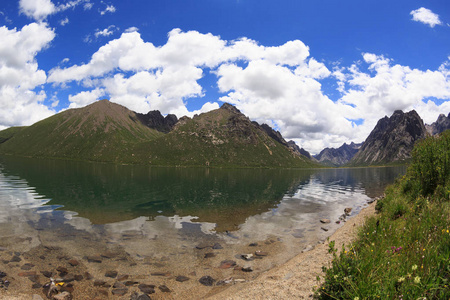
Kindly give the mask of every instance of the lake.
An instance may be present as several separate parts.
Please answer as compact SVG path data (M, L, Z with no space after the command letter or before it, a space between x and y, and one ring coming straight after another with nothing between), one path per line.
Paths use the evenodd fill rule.
M405 167L294 170L264 169L159 168L144 166L127 166L69 161L0 157L0 254L6 274L16 274L7 292L42 293L32 287L33 282L18 275L26 263L33 265L30 272L36 271L38 284L43 284L48 280L41 271L54 272L53 277L64 276L55 271L58 266L69 268L69 274L84 274L84 279L73 283L74 297L110 297L114 289L106 286L118 280L104 275L112 270L134 282L126 287L125 297L135 291L139 292L138 283L167 287L169 291L157 288L151 298L200 298L218 287L203 286L198 280L204 276L211 276L217 282L226 278L250 280L262 272L285 262L306 248L323 241L343 223L335 223L347 207L352 208L350 218L366 206L370 199L382 195L385 187L406 171ZM254 254L256 250L268 255L242 259L242 254ZM107 280L104 286L93 286L93 279ZM224 264L225 260L234 261L238 267ZM332 220L328 225L319 222L324 218ZM70 260L76 260L78 265L69 264ZM22 259L14 263L15 255ZM86 281L87 274L94 278Z

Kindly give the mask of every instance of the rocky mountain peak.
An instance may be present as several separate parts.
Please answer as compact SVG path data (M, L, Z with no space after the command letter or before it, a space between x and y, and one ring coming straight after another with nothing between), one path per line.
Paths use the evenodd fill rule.
M146 114L142 114L138 113L136 114L140 121L145 125L150 128L155 129L161 132L166 133L170 132L175 125L178 121L178 118L173 114L169 114L165 117L157 110L153 110L155 111L151 111Z
M395 111L391 117L385 117L379 120L377 124L368 137L360 149L349 163L352 165L362 165L383 164L403 161L410 158L410 155L416 141L426 137L426 129L421 117L413 110L407 113L400 111Z
M236 108L236 107L228 103L224 103L220 108L220 109L224 109L237 114L241 114L240 110Z
M439 134L446 130L450 129L450 112L447 117L443 114L440 114L436 122L435 122L430 125L426 125L427 132L431 135L434 135Z

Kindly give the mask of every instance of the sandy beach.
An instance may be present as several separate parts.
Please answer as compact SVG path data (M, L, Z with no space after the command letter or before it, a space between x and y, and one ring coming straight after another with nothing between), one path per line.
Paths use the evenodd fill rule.
M210 295L207 299L215 300L232 299L309 299L313 297L313 289L318 285L317 276L323 276L322 267L330 264L332 259L332 255L328 253L328 241L317 245L312 250L299 254L284 264L274 268L262 274L253 281L234 285L214 295ZM358 227L364 224L366 218L375 214L375 201L357 215L350 219L334 233L330 237L329 241L335 241L337 249L341 249L343 244L348 245L356 236Z

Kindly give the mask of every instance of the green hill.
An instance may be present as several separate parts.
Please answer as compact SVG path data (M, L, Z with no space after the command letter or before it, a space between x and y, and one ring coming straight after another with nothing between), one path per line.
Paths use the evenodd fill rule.
M41 157L134 164L141 164L163 166L261 167L282 167L286 168L315 167L319 165L301 155L296 154L285 145L269 136L266 129L250 120L231 105L225 104L219 109L190 118L186 117L181 118L172 130L166 134L150 128L143 124L136 114L125 107L103 100L82 108L67 110L28 127L20 128L10 128L0 132L0 154L8 154L33 157Z
M0 145L0 153L34 157L43 157L110 162L121 162L135 143L162 137L162 133L144 126L137 118L135 113L122 106L112 103L107 100L102 100L88 106L77 109L70 109L36 123L31 126L20 129L12 128L0 132L0 143L4 135L3 141Z

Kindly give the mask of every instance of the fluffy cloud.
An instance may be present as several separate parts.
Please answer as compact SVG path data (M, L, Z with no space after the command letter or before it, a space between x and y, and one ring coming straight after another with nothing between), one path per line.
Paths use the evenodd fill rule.
M16 125L29 125L55 113L42 103L46 97L45 92L38 88L46 82L46 75L44 71L39 69L35 58L36 54L44 49L53 39L55 35L53 31L47 27L45 23L32 23L25 26L20 30L14 29L10 30L4 26L0 28L0 64L0 126L5 127Z
M104 90L96 88L96 89L89 91L84 91L79 93L75 95L69 95L69 98L70 104L69 108L76 108L83 107L90 104L96 102L94 101L100 100L101 97L105 95Z
M373 74L360 70L355 64L348 68L344 77L341 72L338 77L350 86L338 102L346 108L345 116L350 119L357 119L364 117L364 124L359 127L359 136L362 140L372 130L379 118L386 115L390 116L394 110L408 111L414 109L423 117L426 123L434 122L439 113L448 113L449 101L437 106L433 101L426 101L430 98L450 99L450 87L448 63L442 64L440 68L434 71L428 70L424 71L397 64L393 65L391 60L382 56L366 53L362 55L368 66L368 70Z
M41 20L45 19L49 15L54 14L57 10L55 6L51 0L19 0L19 6L20 12L24 14L29 17L33 18L36 20Z
M101 15L105 15L107 13L113 13L117 10L116 9L113 5L106 5L106 8L103 10L99 11Z
M51 0L19 0L19 11L29 17L39 21L45 20L48 16L58 12L64 11L68 9L73 8L83 3L85 9L91 9L92 5L89 0L79 0L69 1L65 3L55 6ZM64 25L69 21L67 20Z
M106 94L111 101L119 103L135 111L144 113L156 109L165 114L173 113L179 116L195 114L218 107L218 103L208 101L199 111L189 112L185 106L188 99L206 96L199 82L206 73L216 75L220 101L234 104L253 120L266 123L276 128L288 139L293 139L301 146L315 153L328 146L339 147L342 143L351 141L360 142L364 140L380 118L392 114L395 109L410 110L415 108L428 124L433 122L439 113L449 113L449 101L438 104L430 99L450 99L449 77L449 62L443 63L438 70L420 70L396 64L389 58L363 52L363 61L347 67L337 67L331 72L325 64L310 56L309 47L299 40L290 41L280 46L266 47L246 38L230 41L223 40L218 36L191 31L186 32L176 29L169 32L167 41L162 47L143 41L137 29L125 31L118 39L112 40L98 49L87 63L63 68L59 67L50 71L48 81L57 84L66 84L73 81L93 89L68 98L73 108L92 102ZM321 83L324 78L336 80L342 96L338 101L333 101L324 94Z
M106 37L112 35L116 29L116 27L115 25L111 25L106 28L102 30L98 29L96 30L95 34L94 34L97 39L100 36L104 36Z
M434 13L430 10L426 8L422 7L421 8L411 11L410 13L412 16L412 20L428 25L433 28L433 27L437 25L441 25L442 23L439 18L439 15L438 15Z

